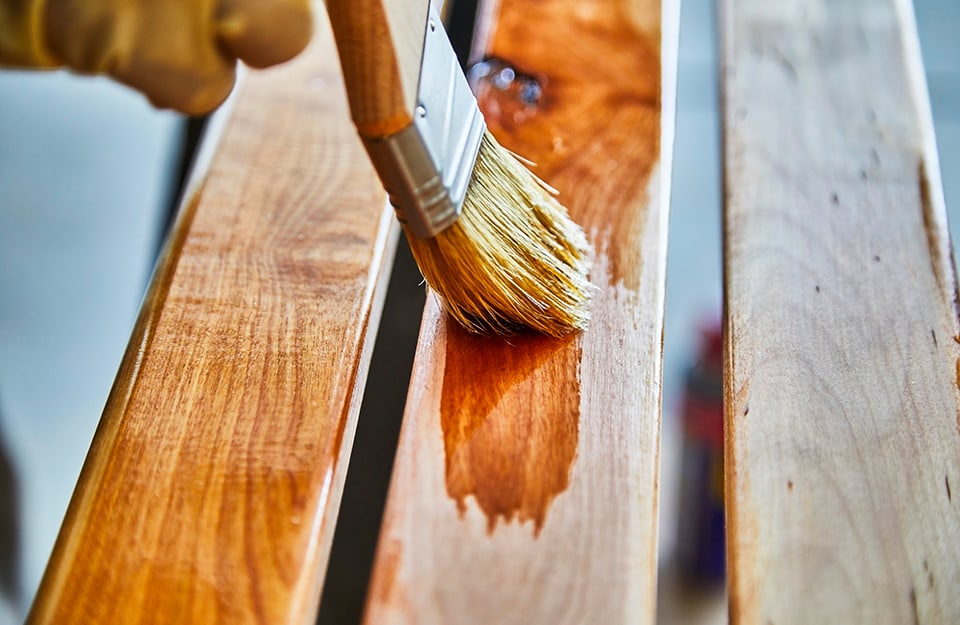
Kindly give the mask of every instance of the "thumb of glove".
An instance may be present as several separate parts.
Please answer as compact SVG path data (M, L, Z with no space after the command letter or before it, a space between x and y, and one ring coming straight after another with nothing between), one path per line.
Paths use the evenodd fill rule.
M224 101L234 86L238 59L259 68L285 61L297 55L310 40L312 22L309 0L0 0L0 17L13 16L12 29L0 25L0 62L36 67L64 65L77 72L105 74L144 93L154 105L193 114L207 113Z

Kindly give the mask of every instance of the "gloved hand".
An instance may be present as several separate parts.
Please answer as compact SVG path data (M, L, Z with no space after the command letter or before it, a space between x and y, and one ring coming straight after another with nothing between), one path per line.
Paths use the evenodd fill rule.
M158 107L177 109L190 115L211 111L227 97L235 82L237 60L262 68L294 58L307 44L312 32L310 0L0 0L0 65L29 68L65 66L81 73L104 73L144 93Z

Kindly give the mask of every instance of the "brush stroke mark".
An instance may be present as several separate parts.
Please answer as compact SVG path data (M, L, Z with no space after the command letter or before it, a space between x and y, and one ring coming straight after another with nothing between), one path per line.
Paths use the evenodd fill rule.
M446 488L462 516L466 511L468 497L472 496L488 521L488 532L492 533L499 521L533 522L535 537L542 531L551 502L568 487L577 449L579 429L580 382L578 373L581 350L578 334L559 339L536 335L521 335L505 338L475 336L445 319L447 338L441 405L441 422L444 440Z

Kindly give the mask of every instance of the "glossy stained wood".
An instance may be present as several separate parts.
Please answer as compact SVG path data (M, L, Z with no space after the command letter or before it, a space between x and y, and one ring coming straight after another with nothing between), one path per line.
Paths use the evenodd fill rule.
M280 68L248 76L205 180L182 215L155 277L76 490L31 615L31 623L265 623L313 623L360 402L360 396L397 235L392 214L351 125L326 17L320 14L315 42L303 58Z
M960 354L956 281L912 7L906 0L851 0L846 2L729 0L724 5L724 60L726 188L726 355L727 497L731 615L733 623L958 623L960 619L960 428L958 421Z
M593 317L589 330L560 340L528 335L500 339L471 337L444 316L434 299L428 299L365 616L367 624L398 623L644 623L653 621L656 560L656 518L662 332L670 151L672 143L677 4L635 0L508 0L486 4L476 55L490 59L472 72L489 126L506 147L538 163L534 171L555 187L596 248Z

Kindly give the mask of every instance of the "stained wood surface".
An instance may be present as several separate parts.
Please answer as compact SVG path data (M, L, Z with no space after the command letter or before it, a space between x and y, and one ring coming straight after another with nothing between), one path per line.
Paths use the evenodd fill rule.
M249 77L242 88L207 177L182 215L155 277L85 465L31 615L31 623L314 623L369 355L397 233L383 194L351 125L326 17L320 14L313 47L295 63Z
M433 297L428 299L364 621L373 624L398 623L642 623L653 622L657 533L656 515L666 234L674 94L677 4L642 0L505 0L486 4L477 56L489 59L471 71L490 128L506 147L536 162L535 172L556 187L575 219L584 225L597 252L591 279L596 286L592 323L586 332L559 339L527 335L503 339L471 337L444 316Z
M724 104L726 175L727 497L731 615L733 623L960 623L960 401L960 336L955 275L912 8L907 0L792 1L728 0L724 5Z

